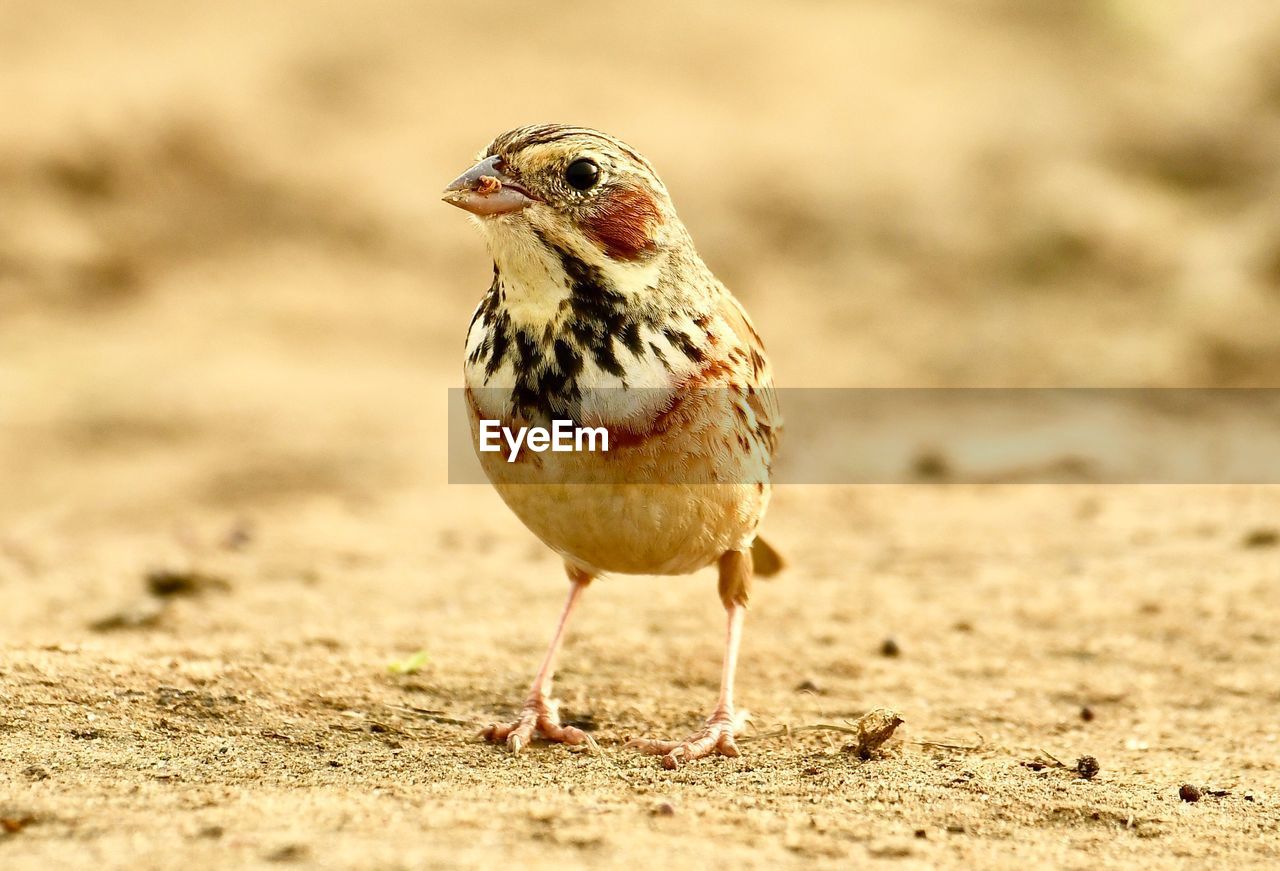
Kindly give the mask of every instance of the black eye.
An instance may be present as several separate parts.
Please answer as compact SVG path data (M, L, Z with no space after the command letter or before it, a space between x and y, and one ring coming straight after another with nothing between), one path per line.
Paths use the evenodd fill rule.
M576 190L585 191L591 188L597 183L599 176L599 168L595 162L586 158L581 158L573 162L566 168L564 176L567 183Z

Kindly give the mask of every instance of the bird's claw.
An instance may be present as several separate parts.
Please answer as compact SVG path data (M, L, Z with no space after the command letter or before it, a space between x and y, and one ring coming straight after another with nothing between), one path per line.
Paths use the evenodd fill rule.
M682 764L714 754L737 758L740 754L734 737L743 731L750 715L744 710L736 714L726 711L717 711L707 721L704 727L681 741L665 741L642 739L630 739L625 746L646 754L662 756L663 768L674 770Z
M546 699L531 699L524 707L516 720L508 724L491 724L480 733L484 740L494 743L505 743L511 753L517 754L537 736L549 741L574 746L590 742L589 736L581 729L571 726L563 726L559 722L553 705Z

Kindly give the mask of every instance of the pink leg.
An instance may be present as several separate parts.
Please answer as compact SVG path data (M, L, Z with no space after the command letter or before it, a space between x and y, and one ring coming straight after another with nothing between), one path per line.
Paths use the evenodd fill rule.
M735 603L728 607L727 612L728 621L726 637L726 647L722 669L720 693L715 710L718 713L731 713L734 707L734 686L738 656L746 610L746 606Z
M528 697L518 718L510 724L491 724L481 733L485 740L492 742L505 742L512 753L518 753L537 734L548 740L573 745L581 744L589 740L586 733L574 727L560 725L558 721L557 704L550 696L555 660L560 649L568 622L582 592L592 580L591 575L571 566L567 568L570 577L571 588L554 635L535 678Z
M632 740L627 745L645 753L663 756L662 763L665 768L674 769L683 763L716 753L735 758L740 754L733 737L742 731L749 716L746 711L734 712L734 683L746 609L746 600L751 571L750 554L732 552L721 559L721 595L726 607L727 621L726 639L719 694L715 708L703 727L682 741Z

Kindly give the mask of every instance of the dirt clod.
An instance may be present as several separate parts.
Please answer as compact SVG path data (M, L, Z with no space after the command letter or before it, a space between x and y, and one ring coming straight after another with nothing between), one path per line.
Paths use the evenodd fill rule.
M266 861L283 863L300 861L306 859L310 854L310 850L306 845L300 844L287 844L269 853L264 857Z
M231 585L225 578L192 570L180 570L161 568L148 572L145 579L148 593L154 597L161 598L184 596L196 596L212 590L224 591L229 590Z
M953 472L951 463L945 455L939 451L934 449L920 451L913 459L911 466L913 475L917 480L929 482L941 482L950 479Z
M1091 780L1100 772L1100 766L1097 759L1092 756L1082 756L1076 760L1074 767L1075 771L1082 779Z
M19 833L37 821L33 816L23 816L21 817L6 817L0 818L0 830L7 835L11 835Z
M1258 528L1248 532L1242 539L1242 547L1249 549L1258 549L1275 547L1280 544L1280 530L1273 528Z

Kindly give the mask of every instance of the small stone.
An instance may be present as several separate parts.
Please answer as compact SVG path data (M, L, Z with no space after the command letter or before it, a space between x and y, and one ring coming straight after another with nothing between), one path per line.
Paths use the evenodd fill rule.
M1087 706L1081 706L1079 713L1080 719L1085 722L1092 722L1095 718L1095 713L1091 707Z
M287 863L300 861L308 857L310 850L306 845L300 844L287 844L267 854L264 858L270 862Z
M895 658L901 656L901 649L895 639L891 638L887 638L882 643L879 651L881 656L889 658Z
M196 596L210 590L228 591L231 586L228 580L219 576L183 569L156 568L148 572L145 579L148 592L156 598L166 598L182 596Z
M917 480L936 482L945 481L952 477L952 467L946 456L937 450L927 449L918 453L912 460L911 467L913 475Z
M34 817L28 816L21 817L10 817L0 818L0 831L6 834L11 835L17 834L36 821Z
M1193 803L1199 801L1202 796L1202 791L1197 787L1191 784L1183 784L1179 790L1179 796L1184 802Z
M664 801L656 805L652 810L652 815L657 816L670 817L676 815L676 808L672 803Z
M1280 531L1273 528L1258 528L1247 533L1242 540L1242 546L1246 548L1268 548L1280 545Z
M1091 780L1100 772L1100 766L1096 758L1092 756L1084 756L1077 759L1074 767L1077 774L1082 778L1086 780Z

